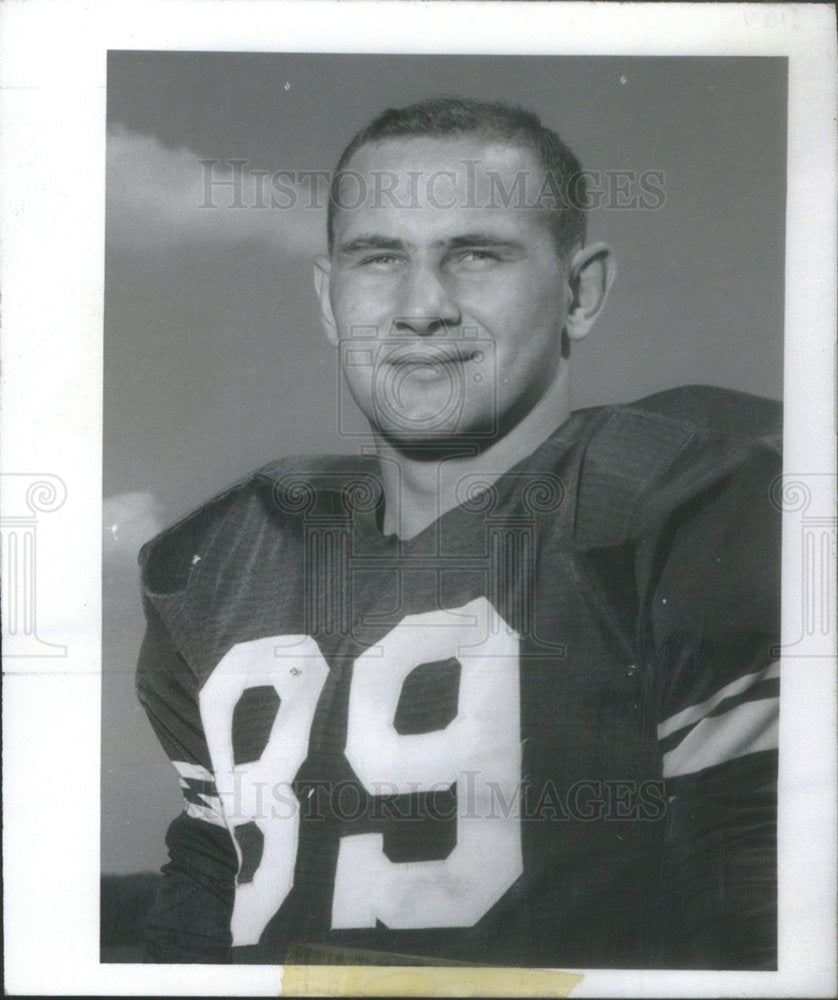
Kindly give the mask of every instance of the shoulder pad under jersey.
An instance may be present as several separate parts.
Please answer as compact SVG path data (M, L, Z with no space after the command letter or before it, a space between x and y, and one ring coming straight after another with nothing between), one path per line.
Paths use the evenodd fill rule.
M779 470L778 456L781 426L781 404L755 396L714 387L692 386L664 391L631 404L602 408L594 421L580 470L575 542L582 549L621 545L637 537L655 517L660 519L680 503L754 463Z
M226 525L239 524L247 517L273 521L278 527L296 516L315 513L344 513L364 507L371 510L379 502L380 492L377 461L372 458L353 456L292 456L271 463L253 472L157 535L142 548L139 554L144 590L159 594L175 593L185 588L194 565L202 558Z

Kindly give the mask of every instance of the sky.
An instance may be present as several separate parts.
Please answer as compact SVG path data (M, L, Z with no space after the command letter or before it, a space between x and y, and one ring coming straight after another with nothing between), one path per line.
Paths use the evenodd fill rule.
M252 469L281 455L358 449L360 423L344 407L335 354L321 331L311 278L311 257L325 245L325 210L307 206L307 188L297 189L294 208L266 208L258 186L277 171L329 171L352 135L380 110L444 92L512 101L532 108L571 145L584 166L609 182L617 171L653 172L664 195L655 207L602 207L589 213L590 237L610 242L617 259L617 279L603 318L573 356L574 407L626 401L672 386L703 381L779 399L782 388L786 95L786 62L778 58L529 57L153 52L123 52L109 57L104 449L105 539L103 730L103 869L112 872L154 869L164 862L163 833L180 807L176 781L133 696L133 672L142 631L135 552L143 540ZM230 160L241 161L241 208L229 207ZM207 176L220 181L207 197Z

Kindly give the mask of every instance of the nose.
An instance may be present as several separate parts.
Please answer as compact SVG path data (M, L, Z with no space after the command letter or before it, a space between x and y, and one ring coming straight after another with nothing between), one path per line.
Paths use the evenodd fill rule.
M411 332L420 336L430 336L459 324L461 320L459 308L443 275L434 266L416 264L406 277L400 313L394 321L395 329L404 332Z

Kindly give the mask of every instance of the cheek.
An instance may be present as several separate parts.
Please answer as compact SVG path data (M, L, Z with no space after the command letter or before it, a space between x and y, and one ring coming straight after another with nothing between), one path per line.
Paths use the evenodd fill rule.
M470 314L493 342L499 356L504 356L509 360L519 360L523 363L529 363L541 353L548 351L554 343L559 344L564 317L560 299L552 296L548 299L533 296L523 293L489 304L476 305Z
M458 290L460 307L500 340L526 336L529 331L561 329L564 320L565 304L562 275L552 270L546 271L538 270L506 276L499 274L494 275L491 281L485 281L473 286L462 285Z
M347 335L353 327L374 327L379 336L386 332L392 312L392 294L378 283L359 283L353 282L343 285L339 284L332 297L332 307L341 335Z
M351 362L352 358L341 357L341 364L342 376L350 394L365 415L369 410L369 404L373 394L373 367L367 364L347 363L347 359Z

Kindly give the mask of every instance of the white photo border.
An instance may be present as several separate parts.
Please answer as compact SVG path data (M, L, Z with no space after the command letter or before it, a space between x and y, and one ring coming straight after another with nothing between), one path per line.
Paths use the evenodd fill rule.
M39 627L65 654L8 658L4 665L5 978L8 995L277 995L281 969L270 966L100 965L98 940L101 573L102 311L103 304L106 59L108 50L329 51L552 55L787 56L789 99L785 346L786 476L809 484L823 517L834 515L835 472L836 160L836 49L834 9L816 4L406 3L376 0L147 0L143 2L7 0L0 7L0 84L2 139L0 280L3 288L3 517L15 518L8 476L58 477L55 498L41 487L41 510L57 504L38 524L42 571L37 578ZM571 996L819 996L833 993L836 973L836 806L835 626L813 646L795 646L784 662L781 732L780 970L773 973L587 970ZM801 532L799 512L788 509L784 545L784 637L800 619Z

